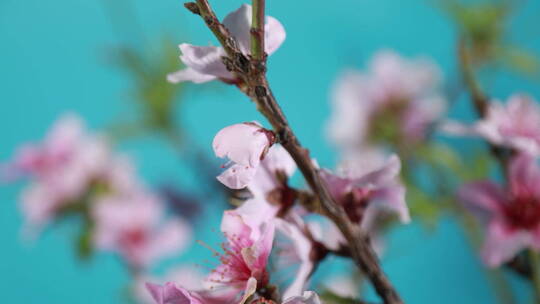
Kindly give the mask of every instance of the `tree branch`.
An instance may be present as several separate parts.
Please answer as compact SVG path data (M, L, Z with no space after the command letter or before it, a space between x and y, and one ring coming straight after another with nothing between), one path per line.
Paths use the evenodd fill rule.
M293 158L311 189L319 198L321 209L336 225L344 236L348 243L351 251L351 256L358 268L369 278L378 294L383 300L385 304L399 304L403 303L396 290L386 276L379 263L378 258L369 244L367 235L356 225L351 222L342 208L335 203L319 174L318 170L314 165L307 149L302 146L291 128L287 120L271 90L266 77L266 69L264 60L250 59L238 49L236 41L225 27L218 21L207 0L196 0L199 14L223 46L227 56L222 58L227 68L241 78L246 85L240 89L256 104L258 109L267 119L278 136L280 142ZM252 38L259 47L264 46L264 31L262 36L252 34ZM259 13L264 13L264 7L257 7L256 19L264 23L264 16L260 18ZM254 4L264 6L264 1L255 1ZM264 28L263 24L257 24L258 28Z

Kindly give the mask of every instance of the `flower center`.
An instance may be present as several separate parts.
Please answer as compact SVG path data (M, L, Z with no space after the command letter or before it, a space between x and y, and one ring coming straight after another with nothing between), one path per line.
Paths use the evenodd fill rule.
M515 228L520 229L524 229L529 230L534 229L539 226L540 222L540 202L537 198L530 195L521 195L513 199L510 204L506 205L504 209L505 214L507 219L511 225Z
M128 231L123 234L120 240L120 244L124 247L129 248L139 247L138 246L146 241L147 236L144 230L142 229L133 229Z
M401 119L407 108L409 102L407 99L395 98L391 98L391 99L384 101L384 103L371 117L368 133L372 141L377 142L396 143L399 139L403 131L399 125Z

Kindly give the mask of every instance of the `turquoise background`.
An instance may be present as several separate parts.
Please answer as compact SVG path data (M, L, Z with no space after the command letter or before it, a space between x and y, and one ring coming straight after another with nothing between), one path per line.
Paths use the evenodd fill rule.
M204 44L214 40L199 19L184 10L180 0L147 1L115 1L117 32L113 31L104 3L111 1L87 0L0 0L0 160L7 160L20 142L41 138L44 132L61 113L71 109L83 116L93 128L101 128L122 119L131 106L126 94L131 85L127 75L107 63L106 50L120 43L128 43L147 50L159 48L161 33L169 33L176 44L185 41ZM441 65L447 78L455 76L454 45L456 31L446 17L425 0L353 0L331 1L268 1L268 13L284 23L288 36L284 45L269 61L269 77L275 92L299 137L323 166L332 166L336 156L322 133L329 114L328 96L330 85L341 68L351 65L360 67L379 48L394 48L406 56L429 55ZM77 262L70 243L74 232L72 222L50 230L32 244L23 242L20 235L21 217L17 208L17 194L23 186L15 185L0 188L0 287L2 303L123 303L117 291L129 281L129 276L115 258L103 253L89 264ZM384 267L408 303L494 303L492 292L482 273L482 267L460 231L450 219L445 219L435 233L427 233L415 224L400 228L390 235L390 254L384 260ZM255 119L264 121L246 98L232 88L222 85L188 87L180 113L180 124L188 128L196 142L211 156L210 142L215 132L228 124ZM150 136L124 144L122 150L134 157L144 178L152 183L172 180L187 187L196 187L194 180L171 148L158 138ZM502 73L489 81L492 95L503 98L516 91L524 91L539 97L538 82L521 78L511 73ZM531 49L540 50L537 26L523 26L540 14L539 1L531 1L513 24L516 39ZM197 223L198 239L217 240L218 215ZM176 260L201 263L212 254L196 244L193 249ZM215 0L215 7L221 17L243 2ZM472 118L468 104L462 99L451 112L454 117ZM524 300L529 294L517 277L513 282ZM177 262L169 261L157 268L158 272ZM130 13L137 17L138 25L131 23ZM146 38L140 39L141 30Z

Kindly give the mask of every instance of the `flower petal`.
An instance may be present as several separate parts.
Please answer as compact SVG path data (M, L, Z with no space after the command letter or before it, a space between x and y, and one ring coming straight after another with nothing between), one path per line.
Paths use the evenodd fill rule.
M235 37L238 43L240 50L245 54L250 54L250 30L252 18L252 9L251 5L243 4L240 8L230 13L224 18L223 23L229 31L233 37Z
M252 6L244 3L239 9L227 15L223 21L223 23L238 42L240 50L245 54L250 54L251 42L250 30L252 21ZM286 38L286 33L282 24L276 19L266 15L265 34L265 51L269 56L277 50Z
M533 237L530 233L523 231L512 231L507 228L502 221L494 221L489 225L488 230L487 237L482 250L482 260L490 267L498 267L503 263L510 260L522 250L528 248L532 242Z
M182 53L180 58L184 64L202 74L210 75L222 78L230 79L234 78L224 65L221 58L225 53L222 47L206 46L196 46L184 43L179 46Z
M465 205L469 209L478 217L484 220L488 220L502 212L502 208L507 198L507 196L502 188L498 185L489 181L479 181L466 184L458 191L458 197Z
M281 45L285 41L286 37L286 33L284 28L282 24L276 19L270 16L266 16L265 33L265 52L269 55L273 54Z
M265 151L269 148L270 144L268 137L261 126L255 122L253 123L245 123L235 124L224 128L219 131L214 138L213 143L213 148L216 156L222 158L226 157L235 163L247 166L254 167L258 166Z
M186 68L173 73L167 74L167 80L172 83L178 83L188 81L198 84L208 82L216 79L214 75L203 74L191 68Z
M296 169L296 164L287 151L280 145L274 145L268 151L257 170L253 180L249 183L248 188L252 193L255 196L265 199L268 193L280 186L276 177L276 172L279 171L283 173L290 178Z
M298 296L286 299L283 303L284 304L321 304L321 302L318 296L315 292L311 291L305 291L302 296Z
M254 176L256 172L256 168L251 167L243 165L233 165L225 171L218 176L217 177L218 181L219 181L226 186L231 189L241 189L247 186Z

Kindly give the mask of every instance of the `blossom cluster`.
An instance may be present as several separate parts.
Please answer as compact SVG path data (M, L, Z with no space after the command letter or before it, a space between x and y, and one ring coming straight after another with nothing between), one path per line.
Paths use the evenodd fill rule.
M540 167L537 160L540 155L540 107L531 97L521 94L511 96L506 104L501 104L498 100L490 103L486 116L470 126L465 125L452 121L447 122L442 128L447 133L464 136L480 136L490 143L505 150L508 155L507 167L505 171L506 179L504 186L489 180L476 181L464 185L459 192L460 199L479 219L487 229L486 237L482 252L482 257L486 264L492 267L497 267L506 262L510 261L525 249L540 251Z
M185 221L179 218L166 218L163 204L157 194L152 192L136 175L135 169L127 156L114 153L111 145L105 136L88 132L82 120L74 114L66 114L55 123L42 142L24 145L16 154L13 161L4 166L5 175L12 179L27 179L29 183L22 193L21 206L26 224L26 232L35 236L52 221L58 221L65 217L77 215L85 220L83 235L91 235L88 246L94 249L118 253L133 270L141 271L160 258L179 252L189 244L191 229Z
M147 284L148 288L156 302L160 304L181 302L192 303L244 303L248 301L280 301L284 303L319 303L318 295L308 290L310 278L319 262L328 252L342 249L348 246L337 227L330 221L311 220L308 216L314 211L298 203L301 193L306 191L292 187L290 180L296 170L296 164L284 147L278 143L277 135L257 122L245 122L225 127L216 134L212 146L217 157L226 159L224 170L216 179L231 189L248 189L250 197L235 209L224 211L220 230L226 238L220 258L221 263L204 279L203 288L189 289L178 283L170 282L163 285ZM336 174L330 170L321 170L321 177L329 189L333 198L346 212L350 220L370 235L376 236L377 222L383 216L393 215L403 222L409 222L409 214L404 195L406 191L399 180L400 160L396 155L391 155L369 169L340 170ZM219 57L224 55L221 47L198 47L182 44L180 48L182 52L181 60L188 68L169 76L170 82L189 81L199 83L218 78L226 83L238 83L226 69ZM249 54L249 29L251 22L251 6L244 5L224 19L224 24L238 41L243 52ZM270 255L276 251L298 262L297 272L281 293L273 281L268 266ZM277 49L285 37L284 29L275 18L266 17L266 53L271 54Z
M1 167L2 178L10 181L24 179L29 182L21 194L21 206L27 233L37 235L46 227L67 217L77 216L82 222L81 240L84 249L115 252L130 270L135 282L134 292L139 302L163 304L252 304L256 303L321 304L330 295L338 298L337 303L355 302L361 288L346 279L326 279L325 286L328 292L316 292L313 277L320 264L331 254L353 260L375 286L384 303L403 303L388 286L383 273L368 273L361 258L376 264L384 251L384 233L392 224L405 223L422 216L422 209L450 209L460 217L472 215L477 218L484 233L481 257L488 267L501 267L527 251L538 254L540 247L540 107L532 97L521 94L512 95L506 103L486 99L477 121L469 125L443 118L449 102L442 90L442 73L434 62L425 58L406 58L390 50L378 51L364 70L347 69L338 76L331 93L331 115L327 128L328 137L339 153L337 166L333 169L322 166L299 144L277 104L265 113L259 100L254 100L264 116L277 115L283 121L285 133L270 119L273 130L256 121L241 122L224 127L215 134L211 145L215 156L222 161L221 172L215 177L227 194L244 194L221 213L220 233L223 237L222 249L214 251L218 264L207 274L192 265L183 265L160 278L151 274L150 269L161 259L181 252L190 244L193 230L183 218L169 215L161 197L140 179L130 158L114 150L111 142L106 136L88 131L82 120L74 114L63 115L53 126L41 142L28 144L19 149L12 161ZM261 86L249 87L254 82L261 83L266 98L271 90L265 87L266 58L277 51L286 38L285 28L277 19L269 16L264 17L263 61L251 53L256 29L252 28L252 6L245 4L226 16L221 24L195 3L188 3L191 11L203 17L208 26L222 26L235 50L235 56L248 61L245 74L240 73L226 46L198 46L184 43L179 46L184 68L167 76L170 83L190 82L200 84L216 80L239 88L252 99L256 99ZM481 178L471 181L465 178L472 168L460 168L458 157L432 136L438 132L447 135L481 137L489 146L489 151L499 163L501 174L493 179L485 169ZM427 167L434 178L427 183L418 179ZM300 170L309 186L301 186L294 179ZM382 277L385 286L377 285L373 277ZM437 202L449 199L451 207ZM279 271L286 272L285 280L279 277Z

